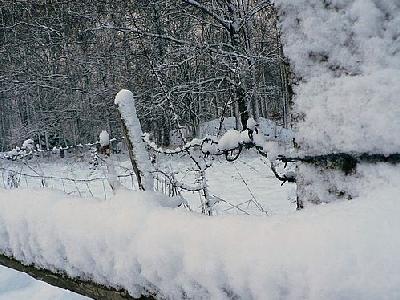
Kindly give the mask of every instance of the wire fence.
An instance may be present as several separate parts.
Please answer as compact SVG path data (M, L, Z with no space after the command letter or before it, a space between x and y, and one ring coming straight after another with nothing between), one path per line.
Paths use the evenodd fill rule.
M6 168L0 167L2 181L1 186L5 189L13 189L22 187L27 188L48 188L58 190L70 195L77 195L80 197L95 197L107 199L112 193L112 191L108 184L106 177L80 178L65 177L31 174L10 168ZM127 181L123 179L130 178L132 185L131 189L134 189L134 180L133 175L119 175L118 178L122 181Z
M100 164L94 168L87 161L82 163L82 165L63 159L58 161L30 160L7 161L7 163L0 163L0 188L6 189L29 188L37 189L39 188L50 189L60 191L66 194L86 198L108 199L112 197L113 191L109 182L107 170L105 165ZM212 198L213 205L218 206L219 213L224 214L228 214L235 213L249 215L257 211L262 214L267 214L267 210L263 206L257 199L245 177L235 165L236 172L239 176L239 180L249 195L239 203L230 200L210 192L208 196ZM205 199L205 195L201 189L195 190L189 190L178 180L163 172L156 172L153 174L154 182L154 190L170 197L178 196L187 199L190 204L189 209L195 211L200 210L200 205L195 203L204 203ZM121 185L127 189L135 191L138 190L138 186L135 174L131 168L123 165L127 163L126 157L114 158L113 163L118 171L116 176ZM66 172L65 170L68 163L75 172ZM191 182L192 178L185 180Z
M48 188L61 191L69 195L76 195L80 197L93 197L105 199L109 198L113 193L108 181L107 176L90 176L87 178L81 178L62 176L47 175L42 171L37 170L28 165L21 166L17 164L4 167L0 166L1 180L0 186L5 189L28 188ZM170 180L161 174L157 174L154 178L154 186L155 190L164 194L170 197L177 196L180 192L178 187L173 185ZM135 174L127 169L127 173L117 175L118 181L126 188L132 190L138 190Z

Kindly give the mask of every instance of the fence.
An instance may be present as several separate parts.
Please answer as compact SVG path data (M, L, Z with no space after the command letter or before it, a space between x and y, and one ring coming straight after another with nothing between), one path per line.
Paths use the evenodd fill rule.
M66 194L81 197L92 197L100 199L108 199L112 196L113 192L108 181L108 173L105 161L98 157L95 165L89 163L90 153L79 151L63 158L57 155L48 157L30 156L15 160L7 159L0 160L0 188L8 189L23 188L47 188L60 191ZM185 177L186 185L173 176L158 169L153 173L154 183L154 190L162 193L170 197L176 196L185 198L189 204L187 208L191 210L200 211L200 204L206 201L204 191L195 185L196 175ZM250 196L238 201L232 201L209 191L208 197L218 210L217 214L265 214L267 211L252 192L251 188L246 181L246 175L242 176L237 168L238 181ZM111 156L117 178L121 185L130 190L138 190L137 181L126 154L122 153Z
M49 170L47 162L38 167L34 167L27 162L17 161L13 161L4 166L0 164L1 180L0 187L7 189L13 189L22 187L27 188L49 188L61 191L67 194L82 197L93 197L105 199L109 198L112 194L112 190L108 182L107 174L101 176L106 170L101 169L101 165L98 170L91 170L91 174L85 174L85 170L78 170L82 177L61 176L51 175L47 174L57 172L57 170ZM155 190L164 194L170 197L176 196L180 194L179 188L172 183L168 177L158 172L154 177L154 186ZM117 174L118 181L126 188L132 190L138 190L135 174L128 168L118 165L118 169L126 171L122 174Z

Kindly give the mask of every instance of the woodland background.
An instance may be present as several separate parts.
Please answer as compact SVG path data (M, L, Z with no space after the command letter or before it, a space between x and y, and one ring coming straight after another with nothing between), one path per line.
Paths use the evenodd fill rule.
M288 67L283 57L279 37L276 10L266 1L207 1L208 11L194 1L159 0L153 1L19 1L3 0L0 4L0 150L4 151L22 143L26 138L32 138L44 148L83 143L96 140L100 131L105 129L113 136L121 136L120 127L113 102L114 94L122 88L131 89L137 97L138 112L144 131L152 133L157 143L170 145L170 131L179 127L185 127L188 137L197 136L200 123L224 116L236 116L238 129L244 128L249 114L256 119L262 116L273 120L287 128L290 123L289 109L291 88L288 84Z

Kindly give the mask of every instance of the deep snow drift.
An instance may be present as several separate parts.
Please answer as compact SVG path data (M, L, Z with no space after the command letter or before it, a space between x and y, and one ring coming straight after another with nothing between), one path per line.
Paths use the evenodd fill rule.
M389 167L376 170L379 180L371 181L366 192L362 193L357 201L345 201L335 204L323 205L283 216L261 217L231 216L212 218L191 213L182 210L159 207L158 203L164 196L141 192L123 193L109 200L100 202L88 199L68 198L61 194L49 191L15 190L0 193L0 239L1 251L13 255L20 260L48 268L64 270L71 275L92 278L101 284L119 285L127 289L135 296L143 292L143 287L178 300L185 293L188 297L212 299L228 299L228 295L236 295L244 299L312 299L400 299L400 259L398 255L400 240L398 233L400 223L399 186L386 182L389 175L400 179L397 170Z

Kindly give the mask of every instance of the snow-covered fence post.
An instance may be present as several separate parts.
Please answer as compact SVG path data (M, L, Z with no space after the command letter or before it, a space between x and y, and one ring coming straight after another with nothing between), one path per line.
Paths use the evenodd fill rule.
M100 153L105 155L110 157L111 153L110 136L106 130L102 130L102 131L99 136L100 148Z
M110 186L115 194L117 190L121 188L121 184L119 180L118 181L118 176L114 166L114 164L111 157L111 150L110 137L107 131L104 130L100 133L99 138L99 142L100 146L99 151L100 154L105 156L104 160L107 168L107 180Z
M154 179L151 173L152 167L147 150L146 149L145 144L142 139L143 134L140 122L137 115L133 93L125 88L116 94L115 103L118 107L119 112L122 123L122 126L128 148L129 154L133 169L137 178L138 183L140 190L153 190Z
M391 34L398 31L398 24L394 21L400 12L397 0L389 0L386 5L372 5L367 1L361 1L355 5L351 0L346 4L339 4L334 1L306 1L309 5L304 5L304 1L273 0L279 9L283 46L299 81L295 88L296 110L300 118L296 140L301 147L295 161L299 161L296 179L298 187L298 207L301 208L308 203L315 204L334 201L338 199L351 199L366 192L371 183L383 178L389 183L398 184L390 172L400 172L400 140L397 134L400 130L400 108L398 104L400 89L397 78L400 78L400 57L393 49L398 48L399 41ZM364 11L370 12L368 18Z
M7 180L6 184L7 188L11 189L18 188L19 188L20 184L20 178L18 177L16 172L12 171L8 171L7 174Z

